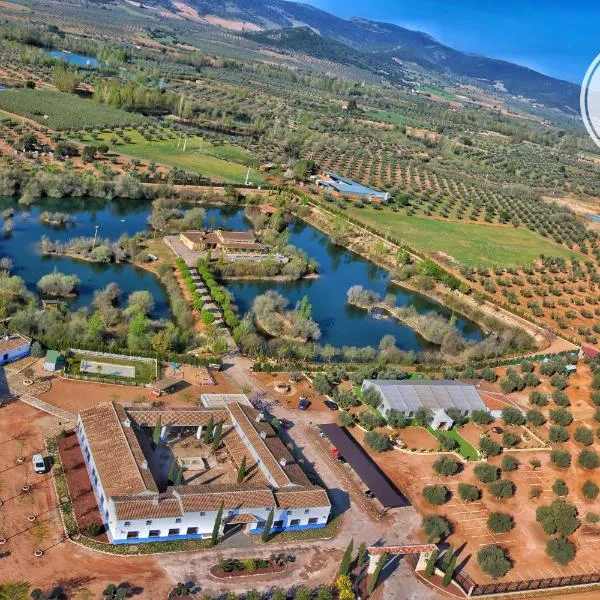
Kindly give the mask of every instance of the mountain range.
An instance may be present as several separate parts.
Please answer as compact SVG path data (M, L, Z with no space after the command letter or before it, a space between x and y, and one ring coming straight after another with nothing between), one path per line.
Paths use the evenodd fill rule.
M577 113L579 104L579 87L572 83L547 76L528 68L505 61L462 52L441 44L429 35L392 24L357 18L346 20L307 4L278 0L149 0L145 4L159 3L182 15L182 4L194 9L200 17L213 18L220 26L246 32L247 36L261 43L302 52L309 55L354 65L376 71L390 71L394 65L411 63L435 74L461 79L465 78L502 89L514 96L521 96L545 105L561 109L566 112ZM315 35L320 36L321 40L316 40Z

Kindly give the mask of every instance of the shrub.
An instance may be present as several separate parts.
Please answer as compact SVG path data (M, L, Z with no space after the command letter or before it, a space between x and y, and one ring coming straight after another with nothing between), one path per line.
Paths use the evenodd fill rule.
M495 545L489 545L478 551L477 558L481 570L493 578L499 578L504 576L510 570L512 566L505 549Z
M489 483L495 481L499 478L499 471L497 467L488 463L480 463L475 466L474 471L475 476L483 483Z
M441 449L445 451L452 451L458 447L458 442L447 434L445 433L441 433L438 438Z
M561 468L566 468L570 467L571 463L571 456L569 452L555 449L551 451L550 457L551 461L557 466Z
M569 491L568 487L564 480L558 478L554 483L552 487L553 492L558 496L564 496L568 495Z
M442 516L433 515L423 517L422 524L423 530L429 542L433 542L435 540L441 541L447 537L452 533L452 527L450 522Z
M547 396L543 393L538 391L532 391L529 396L529 403L539 406L545 406L548 404L548 400Z
M590 428L583 426L579 426L576 430L574 434L574 439L579 443L585 446L589 446L593 444L594 438L593 432Z
M561 375L555 374L551 379L550 381L551 385L559 390L563 390L567 387L568 383L566 378L565 377Z
M460 482L458 485L457 491L460 499L466 502L472 502L480 499L481 494L480 490L476 486L469 484Z
M512 481L505 479L500 479L502 480L495 481L488 484L488 490L495 498L500 499L509 498L513 496L515 492L515 487Z
M446 456L442 456L433 463L433 468L438 474L446 476L450 476L456 474L460 469L460 464L453 458Z
M488 411L482 410L476 410L471 413L471 418L476 424L481 425L487 425L493 422L495 420Z
M370 431L376 427L380 426L384 424L384 420L381 416L374 413L370 410L365 410L359 413L359 420L361 425L368 431Z
M562 426L558 425L552 425L549 430L549 438L550 442L555 443L559 443L567 441L570 437L568 432L566 428Z
M518 409L514 407L507 407L502 410L502 417L504 421L507 425L523 425L525 422L525 417L522 412Z
M555 390L552 395L553 400L557 405L561 407L565 407L570 406L570 401L566 393L559 390Z
M510 448L516 445L521 441L521 437L517 434L506 430L503 434L503 447Z
M384 451L389 449L390 445L389 436L374 431L370 431L366 433L364 438L365 444L375 451L380 452Z
M102 532L102 528L96 521L92 521L89 525L87 529L87 535L92 538L98 536Z
M443 504L448 501L450 496L449 491L445 486L439 485L431 485L423 488L422 492L424 497L430 504L435 505L439 505Z
M557 564L565 565L572 561L575 556L575 545L567 539L560 536L559 538L551 539L546 543L546 552Z
M509 531L513 528L514 524L512 516L508 514L504 513L490 513L487 520L487 525L488 529L494 533L505 533Z
M573 421L573 417L571 413L563 408L557 409L550 409L550 419L555 423L564 426L568 426Z
M388 425L394 428L402 429L409 425L410 420L404 412L392 409L393 410L388 411L386 418Z
M581 490L585 498L590 500L596 498L600 490L599 486L595 483L593 481L587 480L582 486Z
M583 449L579 455L578 460L578 464L582 467L588 470L596 469L600 464L600 460L597 453L593 450Z
M540 426L546 424L546 419L544 415L538 410L532 409L527 412L526 417L527 421L531 424L535 426Z
M431 423L433 419L433 415L432 411L424 407L421 407L415 412L414 419L415 424L422 427L428 427Z
M537 485L535 485L531 487L529 494L529 498L531 499L535 499L541 496L543 490L542 490L541 486Z
M354 420L351 414L343 410L339 412L338 419L338 424L342 427L350 427L354 425Z
M485 436L481 436L479 443L479 448L481 452L484 456L496 456L501 453L502 449L500 445L487 436L483 435Z
M502 457L501 467L502 471L506 472L513 471L517 469L519 465L519 463L517 459L510 455L506 455Z
M556 499L548 506L541 506L536 509L536 520L542 527L547 535L553 535L557 533L563 536L571 535L579 527L580 522L577 516L577 511L576 507L561 499Z

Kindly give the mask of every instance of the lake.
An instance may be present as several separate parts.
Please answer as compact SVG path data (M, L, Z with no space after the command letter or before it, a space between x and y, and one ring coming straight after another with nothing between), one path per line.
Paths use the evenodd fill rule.
M64 51L54 50L47 50L46 53L50 58L63 60L72 65L79 67L90 67L97 68L102 64L94 57Z
M93 236L97 225L99 238L117 239L124 233L131 235L147 229L147 221L151 208L149 203L126 200L109 201L89 199L47 199L25 209L11 199L0 200L0 210L10 207L15 209L12 234L0 236L0 256L10 256L14 264L14 274L21 276L32 291L36 291L36 283L41 276L55 269L67 274L77 275L81 281L80 294L72 304L75 308L90 305L95 291L112 282L117 283L125 296L134 291L144 289L150 291L155 299L154 317L169 317L168 297L154 274L127 264L97 264L59 256L42 257L39 253L39 240L44 234L52 240L65 241L77 236ZM386 333L395 336L398 346L406 350L422 350L432 347L410 328L390 319L375 319L365 311L346 305L346 293L350 287L357 284L383 295L393 292L399 306L414 305L422 314L432 310L449 318L451 314L448 310L422 296L391 284L388 272L343 248L331 244L326 235L299 219L290 224L290 243L303 250L319 264L319 278L288 282L258 282L249 281L231 282L226 285L233 293L241 315L246 313L257 295L269 290L278 291L290 301L290 308L306 294L313 307L313 317L319 324L322 334L320 342L335 345L376 346ZM241 207L204 206L206 213L206 227L246 231L250 226ZM67 212L78 219L74 226L59 228L40 222L38 216L43 210ZM481 339L481 330L469 321L458 319L457 326L464 336L473 340Z

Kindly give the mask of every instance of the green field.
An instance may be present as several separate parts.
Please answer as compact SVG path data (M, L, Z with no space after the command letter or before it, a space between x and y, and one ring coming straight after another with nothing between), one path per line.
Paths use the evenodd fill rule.
M449 100L458 100L457 96L443 89L425 86L419 88L424 92L436 95L442 98Z
M391 123L395 125L405 125L410 121L405 117L396 113L378 110L371 110L366 113L369 118L377 120Z
M371 208L362 208L349 207L346 213L366 224L374 227L382 233L386 233L414 248L426 252L442 251L464 264L475 266L519 266L531 263L542 254L567 258L574 257L581 259L581 255L560 246L525 228L491 226L480 224L459 223L406 215L394 212L389 209L375 210Z
M156 367L155 363L150 361L142 360L127 356L111 357L97 356L89 354L84 351L70 351L67 360L66 373L76 378L82 378L94 380L101 382L110 383L117 382L128 385L147 384L157 378ZM81 372L80 368L82 360L127 366L131 366L135 368L135 378L123 378L107 374L91 372Z
M100 104L90 99L84 99L72 94L22 88L13 90L0 91L0 109L32 119L53 130L78 129L88 126L93 127L121 127L138 124L147 121L143 116L106 105Z
M77 140L96 145L106 143L112 151L125 155L172 167L177 167L212 179L229 183L245 183L247 167L251 167L249 181L256 184L265 183L262 175L254 168L258 163L251 155L241 148L233 145L214 145L198 136L188 137L184 147L184 142L169 130L164 130L167 139L155 140L147 140L138 131L129 129L123 133L132 140L126 142L119 138L116 144L111 141L117 136L112 132L102 132L93 139L88 135Z

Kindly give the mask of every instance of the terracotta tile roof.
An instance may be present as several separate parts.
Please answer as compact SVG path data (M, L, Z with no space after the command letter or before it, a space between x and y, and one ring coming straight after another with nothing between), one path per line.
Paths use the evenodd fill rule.
M290 509L310 507L330 507L330 502L326 491L318 486L310 486L308 487L287 488L284 490L276 490L274 493L278 507L285 509Z
M227 407L233 418L245 435L259 457L263 465L271 475L278 486L283 486L290 485L291 481L277 460L270 451L265 442L257 430L255 419L259 412L255 408L240 405L236 403L232 403Z
M179 486L173 489L173 494L179 498L185 512L214 511L218 510L222 502L225 509L259 509L274 508L276 504L273 492L269 487L248 484L234 485L219 485Z
M244 524L257 522L259 519L253 515L240 513L226 520L227 524Z
M80 418L83 424L90 449L104 491L108 497L126 494L135 494L146 491L146 484L142 476L135 456L113 403L104 403L80 412ZM139 448L137 441L135 445Z
M157 409L139 409L128 407L127 412L131 419L141 426L154 426L160 419L161 425L174 425L188 427L203 425L207 424L212 416L214 422L223 421L229 422L229 413L225 410L220 410L200 408L193 409L181 408L180 409L174 408L165 410Z
M285 466L284 470L292 482L293 484L301 486L310 486L311 484L309 479L303 470L301 466L297 463L293 463Z
M17 333L6 336L0 338L0 353L7 353L28 343L30 343L31 339Z
M178 499L170 495L160 495L149 498L146 496L137 496L119 497L113 498L117 519L122 520L150 519L157 518L168 518L179 517L183 515L182 507Z
M243 442L236 430L232 427L223 433L223 442L237 470L245 456L246 462L246 481L251 481L256 484L268 485L267 480L258 466L249 450Z
M225 243L246 242L255 242L255 237L253 233L249 231L226 231L219 229L214 233L219 237L221 241Z

